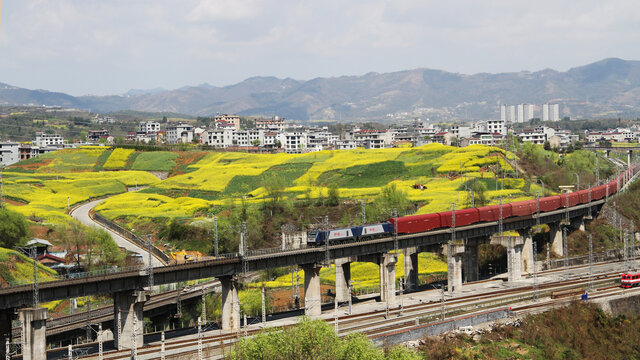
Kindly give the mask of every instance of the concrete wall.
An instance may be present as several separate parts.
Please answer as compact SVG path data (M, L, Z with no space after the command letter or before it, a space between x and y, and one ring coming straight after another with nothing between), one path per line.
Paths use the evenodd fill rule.
M371 340L377 345L393 345L408 341L419 339L426 335L431 336L437 335L466 326L474 326L479 324L491 322L511 316L511 312L509 308L503 308L494 310L482 312L460 317L449 319L442 321L418 326L403 330L386 333L372 337Z
M610 314L614 316L621 315L635 315L640 314L640 294L636 295L630 296L622 296L616 297L612 299L607 299L595 302L601 309Z

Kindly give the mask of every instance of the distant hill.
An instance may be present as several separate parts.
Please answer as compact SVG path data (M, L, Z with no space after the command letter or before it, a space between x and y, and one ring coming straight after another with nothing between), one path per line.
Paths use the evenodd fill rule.
M561 104L561 116L582 117L640 116L640 62L611 58L562 72L549 69L533 72L526 71L494 74L484 73L468 75L424 68L390 73L370 73L360 76L346 76L314 79L306 81L268 77L254 77L233 85L220 87L204 84L172 90L155 89L130 91L125 95L72 97L68 95L40 90L28 90L0 84L0 104L27 104L73 106L99 112L130 110L150 112L173 112L201 116L209 116L218 112L245 115L278 115L293 119L381 120L392 114L406 112L405 116L418 115L438 120L465 119L473 120L498 116L498 105L502 103L511 104L525 103L540 104L551 101Z

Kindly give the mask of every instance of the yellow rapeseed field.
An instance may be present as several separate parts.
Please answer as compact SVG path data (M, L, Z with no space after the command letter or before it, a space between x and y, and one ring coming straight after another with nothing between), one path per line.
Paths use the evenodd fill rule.
M129 149L117 148L111 154L105 163L103 167L105 169L121 169L125 167L127 160L134 151L133 149Z

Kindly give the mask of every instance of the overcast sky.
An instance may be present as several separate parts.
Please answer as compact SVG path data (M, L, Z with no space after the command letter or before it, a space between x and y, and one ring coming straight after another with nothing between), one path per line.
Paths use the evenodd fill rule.
M1 2L0 41L0 81L17 86L67 92L74 95L122 93L132 88L143 89L159 87L170 89L207 82L217 86L232 84L253 76L273 76L300 79L394 71L423 67L465 73L551 69L565 70L609 57L640 59L640 2L636 0L580 1L539 0L535 2L511 0L482 1L402 0L382 1L374 0L322 1L262 0L5 0Z

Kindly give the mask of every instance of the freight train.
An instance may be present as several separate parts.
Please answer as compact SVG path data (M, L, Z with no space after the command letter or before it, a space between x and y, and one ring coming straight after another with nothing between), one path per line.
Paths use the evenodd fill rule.
M502 219L532 215L538 212L547 212L583 204L610 196L618 191L618 186L624 186L624 181L637 172L639 165L635 165L620 175L620 177L600 186L565 194L545 197L535 200L527 200L499 205L494 205L443 212L390 218L387 222L369 225L309 232L307 242L308 246L320 246L328 243L333 244L380 237L390 236L394 234L409 234L420 233L441 228L448 228L454 226L454 221L456 227L472 225L477 223L498 221Z

